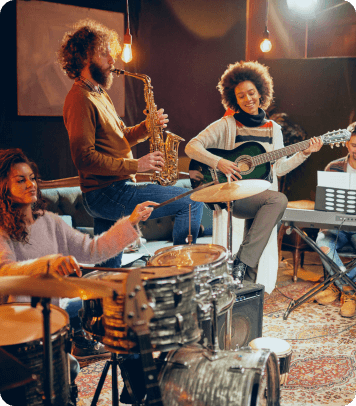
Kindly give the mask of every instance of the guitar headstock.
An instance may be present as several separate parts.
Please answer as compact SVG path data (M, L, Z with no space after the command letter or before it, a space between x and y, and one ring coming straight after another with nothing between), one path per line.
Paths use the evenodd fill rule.
M149 322L154 315L153 311L149 304L141 279L141 272L139 268L131 270L127 277L126 282L125 300L124 309L124 320L128 327L129 327L136 332L141 329L148 329Z
M351 134L348 130L344 129L339 129L341 130L332 131L325 134L321 136L322 142L323 140L324 145L326 145L330 144L331 148L333 148L334 144L338 147L339 147L341 143L344 147L346 141L347 141L351 138Z

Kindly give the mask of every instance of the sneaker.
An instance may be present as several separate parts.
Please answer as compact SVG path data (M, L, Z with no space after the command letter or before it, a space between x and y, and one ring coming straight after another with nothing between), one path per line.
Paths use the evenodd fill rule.
M356 293L347 294L343 292L342 291L341 298L341 303L342 305L340 311L340 315L343 317L353 317L356 313ZM345 289L349 287L345 287L344 290L347 291L352 290L351 288L349 289Z
M248 266L244 263L240 261L240 259L236 257L234 260L233 264L233 268L232 275L234 279L240 281L238 282L242 283Z
M333 283L332 283L324 290L315 295L314 298L319 304L326 305L333 303L339 296L341 292L340 291L337 286Z
M105 349L104 345L94 340L90 339L88 335L83 332L79 332L81 333L74 335L71 353L77 360L84 360L94 358L106 358L111 356L111 353Z

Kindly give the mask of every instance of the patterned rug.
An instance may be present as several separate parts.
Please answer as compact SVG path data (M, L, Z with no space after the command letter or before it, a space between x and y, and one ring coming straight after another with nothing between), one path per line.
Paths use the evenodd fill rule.
M331 306L322 306L313 301L302 305L290 313L286 321L282 319L291 299L296 299L303 295L314 283L306 281L300 281L276 289L270 294L265 296L263 327L263 336L280 338L288 342L293 352L289 374L286 384L281 387L281 406L303 406L308 405L319 406L323 405L344 406L351 404L356 397L356 350L355 346L356 330L356 318L342 318L338 313L341 304L336 300ZM89 365L82 364L82 369L76 381L79 391L79 397L78 406L86 406L90 405L106 360L97 361L93 360ZM111 368L110 368L98 402L100 406L112 405L111 394ZM119 393L123 385L119 374Z

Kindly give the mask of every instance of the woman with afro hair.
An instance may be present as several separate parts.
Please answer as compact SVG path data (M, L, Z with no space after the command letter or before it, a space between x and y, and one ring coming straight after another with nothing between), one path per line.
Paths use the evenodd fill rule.
M241 167L233 160L225 159L208 151L208 149L215 148L226 150L233 150L244 143L253 141L259 143L268 152L284 148L283 137L280 126L273 121L267 119L265 111L273 100L273 80L270 75L267 67L257 62L248 62L242 61L228 66L217 86L222 98L222 103L227 111L224 117L211 124L188 143L185 150L186 154L191 158L221 172L234 181L241 179ZM287 199L285 195L278 192L277 176L283 176L304 162L311 153L319 150L323 144L320 139L312 138L308 148L289 157L280 158L275 162L267 180L271 181L271 189L245 199L236 200L232 207L234 217L246 220L244 236L238 252L234 254L233 276L241 282L245 279L250 281L264 284L268 293L274 289L277 273L277 269L268 276L266 268L263 275L257 273L257 267L262 254L269 240L272 231L282 217L287 205Z

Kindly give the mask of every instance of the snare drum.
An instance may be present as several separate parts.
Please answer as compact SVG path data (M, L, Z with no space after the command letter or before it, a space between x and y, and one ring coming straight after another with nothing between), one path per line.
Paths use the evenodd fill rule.
M194 267L195 274L196 294L196 299L206 305L211 303L211 296L213 292L217 297L218 301L217 306L219 315L231 308L235 300L235 296L230 290L226 288L226 284L231 282L232 278L228 273L227 263L228 257L228 251L222 246L211 244L195 244L193 245L183 245L163 248L155 252L155 255L149 260L148 265L157 266L190 266ZM199 313L199 321L210 320L210 311Z
M268 350L254 350L246 348L235 351L220 351L215 359L211 359L208 352L198 345L192 345L171 352L166 356L159 374L159 385L161 390L163 403L172 406L179 406L183 405L190 406L196 405L213 406L279 406L280 396L280 387L278 379L278 363L276 355Z
M39 306L33 309L29 303L14 303L10 304L5 304L0 306L0 326L3 332L0 337L0 346L6 351L11 354L31 370L32 374L37 375L37 380L31 382L23 386L25 395L24 404L31 406L37 406L44 405L44 401L42 397L44 390L44 384L42 380L45 373L43 362L43 321L42 306ZM50 316L51 326L50 330L52 343L53 365L53 388L55 397L52 401L52 406L62 406L67 405L69 398L69 382L67 344L68 346L69 319L68 314L63 310L53 305L50 305L51 312Z
M155 313L149 324L151 339L151 343L154 349L161 351L168 351L182 345L199 341L201 333L198 325L195 298L194 272L192 268L184 267L145 267L141 277L149 303ZM87 277L100 279L117 285L118 296L114 301L110 298L105 298L99 301L84 301L84 310L82 315L84 319L83 326L91 334L95 328L96 335L102 334L99 341L104 343L111 352L123 353L136 352L137 343L133 335L128 336L128 329L124 319L124 306L125 298L123 285L127 277L127 273L95 272L88 274ZM95 316L90 317L91 311L95 311Z
M93 339L97 341L102 342L105 332L103 322L103 316L102 299L91 299L87 300L83 300L82 309L79 310L78 314L81 319L82 327ZM83 276L83 278L101 280L106 276L110 275L110 272L94 271Z
M266 337L262 337L252 340L249 344L250 347L257 350L262 349L269 349L277 355L279 363L280 377L280 384L282 385L286 384L288 376L292 354L292 350L288 342L284 340L278 338Z

